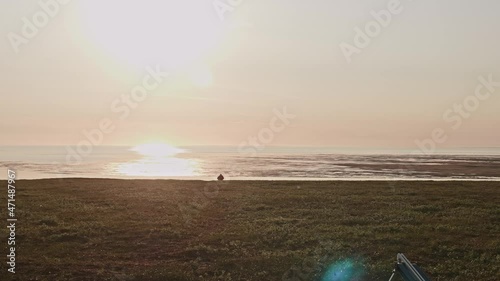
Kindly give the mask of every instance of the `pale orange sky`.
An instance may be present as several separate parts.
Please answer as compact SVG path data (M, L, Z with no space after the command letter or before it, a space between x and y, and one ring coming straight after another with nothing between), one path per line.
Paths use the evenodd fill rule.
M349 65L338 44L353 41L355 26L364 26L372 17L369 12L384 9L389 1L336 1L332 0L304 1L243 1L221 21L210 0L144 1L74 1L60 7L53 19L15 53L8 37L9 32L21 33L24 17L30 18L41 9L37 1L1 1L0 6L0 34L4 35L0 45L0 80L2 100L0 115L0 145L45 145L74 144L83 138L82 131L97 128L100 120L110 118L116 126L114 132L105 135L103 144L138 144L150 141L164 141L174 145L237 145L267 126L274 115L272 110L285 108L296 116L284 130L276 134L271 145L296 145L386 147L413 147L416 139L429 138L434 128L444 128L450 137L443 147L500 147L500 87L455 131L442 117L447 110L474 93L479 77L491 75L500 82L499 1L429 1L400 1L405 8ZM113 101L123 95L129 95L132 88L140 84L149 67L154 68L158 65L171 75L123 120L110 108Z

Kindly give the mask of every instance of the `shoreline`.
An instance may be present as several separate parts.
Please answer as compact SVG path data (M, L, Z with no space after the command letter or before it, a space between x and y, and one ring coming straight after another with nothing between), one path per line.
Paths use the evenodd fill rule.
M263 178L231 178L223 181L224 182L234 181L239 182L315 182L386 182L384 181L391 182L500 182L500 178L466 179L462 178L391 178L387 179L383 178L326 178L271 178L267 179ZM129 178L95 177L58 177L36 178L22 178L22 177L17 180L27 181L48 180L76 180L80 179L91 180L113 180L136 181L140 181L144 180L149 181L187 181L216 182L216 179L198 178ZM7 180L5 179L0 179L1 180Z

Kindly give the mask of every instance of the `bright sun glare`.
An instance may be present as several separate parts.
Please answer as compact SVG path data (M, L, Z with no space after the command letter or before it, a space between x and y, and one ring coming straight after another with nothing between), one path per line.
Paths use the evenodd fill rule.
M79 1L81 15L84 31L89 41L110 56L125 62L142 68L153 65L162 65L165 69L172 70L193 66L191 78L194 86L205 87L211 84L211 74L209 69L205 67L198 69L209 52L220 44L225 32L225 23L219 20L212 6L208 5L204 8L193 8L199 6L199 1L192 0L172 1L151 0L147 1L132 1L110 0L105 1L91 0Z
M185 151L182 149L163 143L148 143L135 146L131 150L141 155L141 158L117 164L114 168L116 172L122 175L134 177L173 177L196 176L196 171L197 163L191 159L177 158L176 155Z

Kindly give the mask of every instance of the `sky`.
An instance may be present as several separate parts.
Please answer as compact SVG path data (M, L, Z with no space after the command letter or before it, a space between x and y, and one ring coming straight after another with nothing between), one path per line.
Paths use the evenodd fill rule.
M0 83L2 100L0 114L0 145L73 145L86 138L85 132L100 130L102 121L114 129L103 132L98 144L113 145L134 145L155 141L178 145L239 145L252 139L276 146L385 147L411 148L433 137L435 130L441 130L437 144L441 147L500 147L500 87L481 87L484 100L473 96L480 84L479 77L500 82L500 16L500 2L493 0L466 1L462 0L401 0L395 10L396 1L328 0L301 1L297 0L235 1L223 0L129 1L107 0L37 1L1 0L0 5ZM356 44L357 28L363 30L374 21L373 13L390 16L369 39L368 44ZM131 103L122 101L143 85L145 80L149 81L144 100ZM357 52L347 58L341 44L357 48ZM466 100L470 105L459 114L454 106L462 104ZM284 110L292 118L282 120Z

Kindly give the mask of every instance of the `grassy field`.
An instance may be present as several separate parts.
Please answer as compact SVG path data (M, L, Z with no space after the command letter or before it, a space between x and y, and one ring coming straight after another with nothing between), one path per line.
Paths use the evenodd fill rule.
M1 227L1 280L278 280L389 280L396 254L402 252L415 261L435 280L500 280L500 182L297 182L233 181L223 182L138 180L60 179L24 181L17 182L17 262L15 275L7 273L7 228ZM335 269L345 275L344 279L321 279L326 272L332 273ZM2 212L6 213L5 206L7 192L2 192Z

